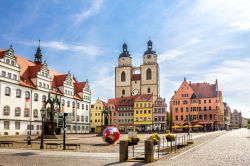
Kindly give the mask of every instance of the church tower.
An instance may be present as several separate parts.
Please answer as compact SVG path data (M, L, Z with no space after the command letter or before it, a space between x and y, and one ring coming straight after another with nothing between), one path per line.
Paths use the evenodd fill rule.
M156 100L159 95L159 67L157 61L157 56L156 52L152 50L153 48L152 49L153 44L151 40L150 39L147 43L147 49L144 53L143 58L143 63L140 67L141 75L141 94L153 94L154 100Z
M132 65L132 58L130 54L129 55L128 47L126 43L124 43L122 47L123 49L118 59L118 65L115 69L115 96L116 98L124 96L131 96L131 80L133 68Z
M34 60L35 64L42 64L42 56L43 56L41 52L40 45L40 41L39 39L39 44L36 51L35 55L35 59Z

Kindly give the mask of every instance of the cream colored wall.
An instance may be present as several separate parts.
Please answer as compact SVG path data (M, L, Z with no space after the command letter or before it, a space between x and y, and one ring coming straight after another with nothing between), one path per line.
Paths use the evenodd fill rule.
M132 64L132 58L130 57L121 57L123 58L119 58L118 62L119 60L119 66L131 66Z
M141 92L140 84L141 84L140 80L136 80L138 81L132 81L132 95L138 95L133 93L133 92L135 89L139 90L139 95Z
M116 79L115 77L116 85L115 95L116 99L117 97L126 96L130 96L131 94L131 81L132 71L132 67L116 67ZM121 73L124 71L126 75L126 78L124 82L121 82ZM122 90L124 89L125 91L125 95L122 95Z
M148 55L144 55L143 58L143 64L150 64L157 63L157 56L153 54L146 54Z

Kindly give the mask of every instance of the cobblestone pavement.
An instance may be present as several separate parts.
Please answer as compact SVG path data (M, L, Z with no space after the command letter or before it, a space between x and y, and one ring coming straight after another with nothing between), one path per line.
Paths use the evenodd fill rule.
M244 129L237 129L239 130L234 130L218 137L210 141L206 141L194 148L179 154L170 158L164 158L150 165L158 165L191 166L250 166L250 130Z
M137 162L133 162L119 163L118 158L119 154L115 151L112 153L108 152L97 152L93 153L89 152L59 151L53 151L43 150L43 151L31 149L27 150L28 149L4 149L0 148L0 165L5 166L33 166L44 165L48 166L53 165L62 165L71 166L75 165L79 166L84 165L121 165L144 165L144 163ZM210 133L194 133L192 138L197 138L196 142L200 142L204 141L209 137L220 134L222 132L214 132ZM156 164L165 165L165 161Z

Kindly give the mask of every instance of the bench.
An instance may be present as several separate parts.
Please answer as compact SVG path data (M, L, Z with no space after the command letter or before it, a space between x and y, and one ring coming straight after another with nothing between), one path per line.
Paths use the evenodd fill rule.
M9 148L9 145L12 145L13 148L13 142L9 141L0 141L0 148L2 144L3 145L4 145L5 148L5 145L8 145Z
M66 148L67 146L69 150L69 147L75 147L77 149L78 146L80 150L80 144L75 143L71 143L69 144L65 144Z
M46 149L47 149L49 145L50 149L51 149L51 146L56 146L57 149L59 145L61 149L61 143L46 143Z

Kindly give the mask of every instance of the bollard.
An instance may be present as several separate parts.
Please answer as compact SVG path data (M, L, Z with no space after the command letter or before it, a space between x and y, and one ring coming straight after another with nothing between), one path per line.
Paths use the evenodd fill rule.
M119 144L119 160L120 162L124 162L128 160L128 141L122 140L121 140Z
M145 158L144 159L145 163L150 163L154 161L154 146L152 141L150 140L145 140Z

